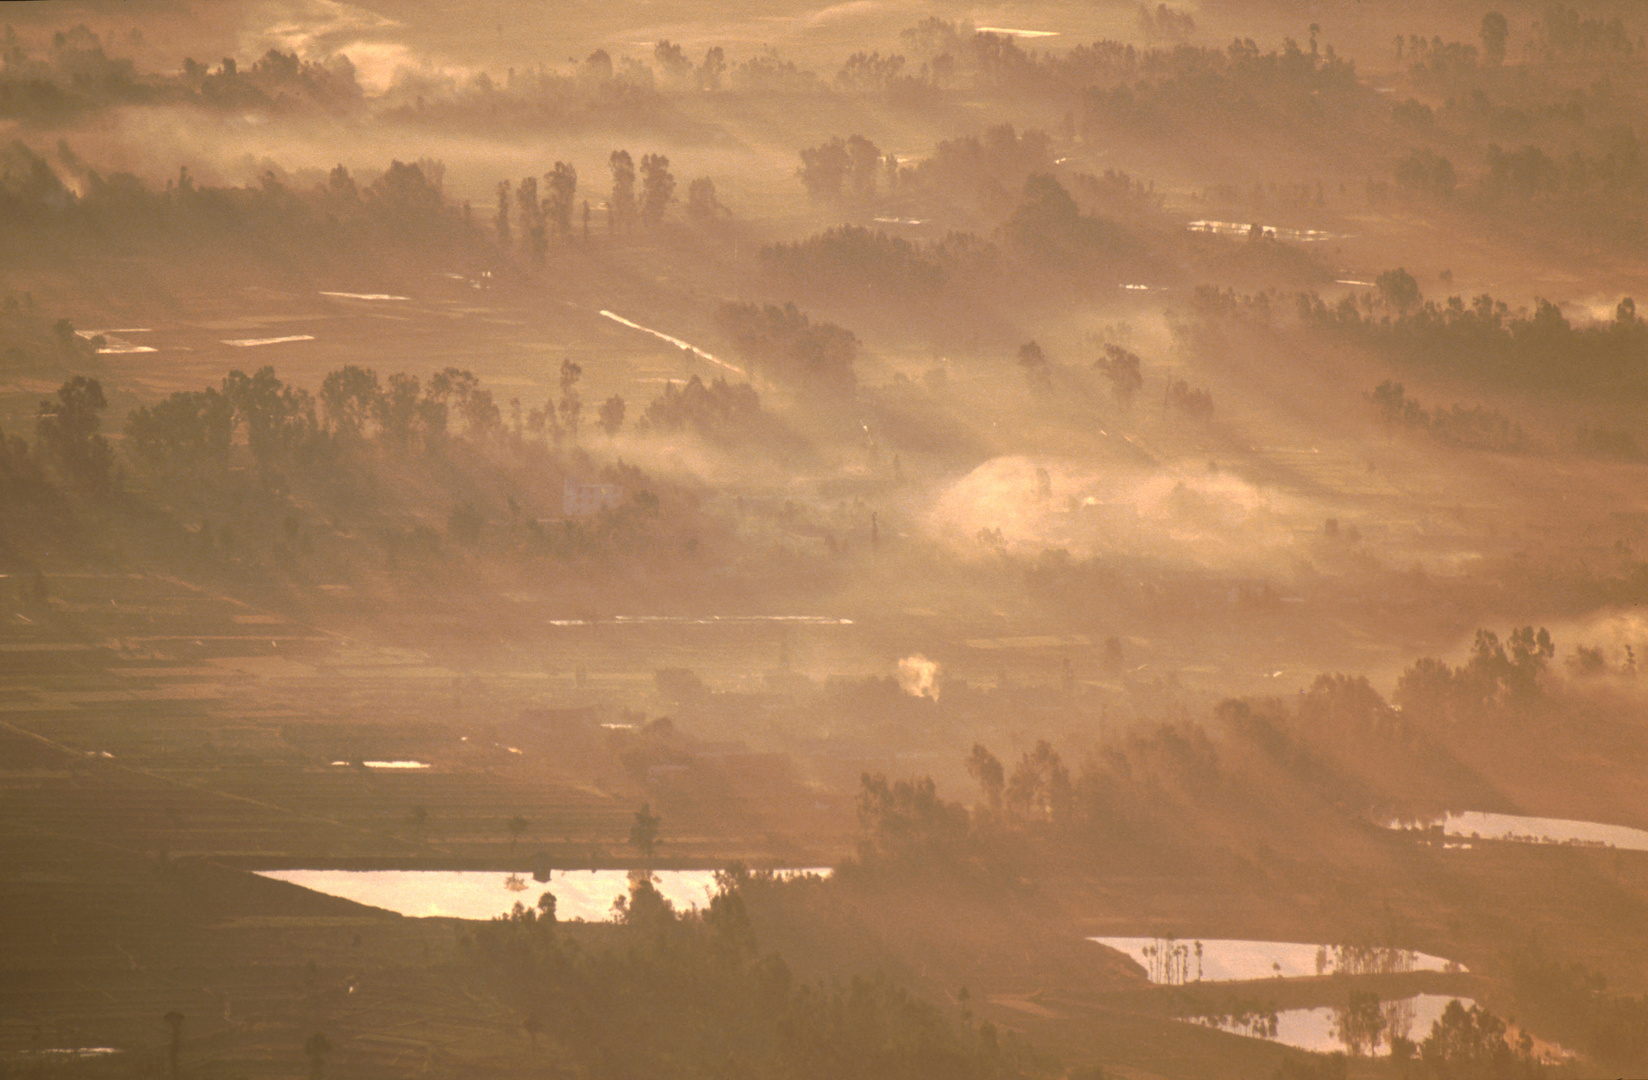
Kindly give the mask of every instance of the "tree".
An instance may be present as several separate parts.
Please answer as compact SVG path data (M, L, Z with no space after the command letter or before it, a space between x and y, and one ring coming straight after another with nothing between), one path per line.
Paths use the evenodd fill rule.
M1384 272L1378 275L1375 282L1382 300L1386 306L1404 314L1419 304L1422 298L1418 284L1414 277L1402 267Z
M260 463L267 466L280 454L294 449L317 431L313 401L306 391L283 384L270 366L265 366L250 377L237 370L229 373L222 382L223 394L233 404L237 424L245 424L249 448Z
M1069 775L1058 754L1046 740L1039 740L1033 751L1023 755L1005 788L1004 801L1009 810L1021 818L1053 821L1066 820L1071 807L1072 791Z
M572 440L576 442L582 405L580 396L577 389L577 384L582 374L582 367L569 359L563 359L560 369L559 382L561 397L558 407L562 425Z
M1506 1038L1506 1024L1501 1018L1475 1004L1468 1009L1457 999L1450 1001L1419 1048L1421 1060L1434 1076L1447 1080L1507 1080L1540 1075L1541 1071L1531 1052L1531 1040L1525 1031L1519 1047L1513 1048Z
M547 240L543 206L538 199L537 182L534 177L526 177L521 180L517 190L517 197L521 212L520 220L523 246L535 264L542 262L547 251Z
M655 43L654 57L667 78L673 81L682 81L690 77L693 71L693 65L680 46L672 43L666 38Z
M874 197L881 159L880 149L862 135L854 134L847 140L846 148L850 164L849 168L853 193L856 198L868 200Z
M553 226L556 237L565 243L571 236L571 217L576 195L577 178L575 169L569 164L557 161L550 173L545 174L545 196L543 205L544 213Z
M608 159L613 179L611 192L608 203L608 218L609 234L629 233L635 213L635 169L633 160L627 150L614 150Z
M615 435L622 426L625 418L626 406L623 398L615 394L604 402L599 408L599 423L604 432L610 437Z
M222 465L228 460L234 426L234 410L227 398L213 388L201 391L180 391L151 407L140 407L129 414L124 425L126 445L131 453L153 465L205 463Z
M843 394L851 394L856 386L855 362L859 343L854 333L829 322L814 323L791 302L782 306L728 302L718 308L715 317L718 328L730 339L741 356L752 363L760 365L769 377L794 381Z
M56 397L43 400L37 410L37 442L46 457L74 482L89 487L101 486L107 483L113 461L113 454L108 440L99 433L101 422L100 413L108 406L100 382L92 378L76 375L64 382L56 393Z
M1079 208L1066 189L1051 174L1035 174L1026 179L1022 200L1003 228L1018 243L1033 250L1057 248L1073 236L1080 218Z
M975 744L967 760L967 772L982 786L991 810L996 811L1000 809L1002 804L1005 776L1002 764L990 751L981 744Z
M697 71L697 80L699 89L709 91L720 90L726 67L725 55L722 46L712 46L706 52L704 58Z
M491 396L480 388L478 380L470 371L449 367L433 375L425 390L425 404L420 406L426 438L439 439L445 436L450 409L455 408L472 428L478 418L484 430L489 414L497 414L496 407L491 404Z
M1183 379L1169 381L1164 399L1164 406L1173 408L1196 420L1207 420L1213 414L1213 404L1210 392L1204 389L1193 388Z
M513 849L530 824L523 816L517 814L507 821L507 828L511 837L511 847Z
M1345 1008L1336 1011L1338 1037L1352 1056L1376 1053L1385 1033L1386 1022L1378 995L1370 991L1352 990Z
M1115 344L1105 344L1105 357L1094 363L1111 383L1113 394L1124 409L1129 408L1134 397L1143 384L1140 356Z
M537 907L539 914L539 921L552 924L556 921L557 899L553 893L546 890L541 894L537 903Z
M1017 360L1032 388L1038 390L1048 389L1051 385L1050 369L1045 354L1037 342L1031 340L1022 345L1018 351Z
M377 376L371 369L364 369L354 365L348 365L327 375L322 384L319 396L334 434L349 440L359 439L363 434L366 421L379 413L382 393Z
M384 436L392 442L404 446L411 441L414 425L417 419L421 386L418 379L410 374L396 372L389 377L387 390L376 398L376 419Z
M659 836L661 825L661 817L651 812L649 803L643 803L635 814L629 836L629 844L636 849L644 859L650 860L653 856Z
M641 160L642 193L641 216L644 223L651 229L660 223L667 208L674 199L675 179L669 169L669 158L660 154L646 154Z
M1432 194L1445 198L1451 196L1455 191L1457 179L1454 167L1448 159L1428 149L1415 149L1396 166L1394 173L1397 182L1409 190Z
M1491 11L1483 16L1480 31L1484 58L1490 65L1499 65L1504 61L1508 31L1508 23L1506 18L1501 12Z
M1512 694L1521 697L1531 697L1539 694L1539 680L1555 652L1555 646L1547 630L1543 626L1536 631L1531 625L1513 630L1508 641L1510 667L1505 681Z
M969 816L960 804L946 803L937 796L936 786L930 777L889 782L884 775L864 773L856 812L864 835L860 842L860 855L864 860L889 859L917 862L934 860L947 861L962 853L968 837Z
M809 196L816 201L838 198L851 168L852 160L845 142L837 137L817 147L800 150L802 165L798 173L807 189Z
M707 177L700 177L691 181L688 188L687 212L689 217L701 224L711 222L718 216L722 209L717 199L714 182Z

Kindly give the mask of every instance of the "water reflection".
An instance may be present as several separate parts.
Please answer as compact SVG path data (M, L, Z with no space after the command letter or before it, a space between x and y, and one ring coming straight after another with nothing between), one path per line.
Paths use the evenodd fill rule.
M1317 242L1339 238L1339 234L1313 229L1300 229L1247 222L1232 222L1209 220L1196 220L1188 223L1187 228L1191 231L1204 232L1228 236L1248 236L1256 228L1264 236L1297 242Z
M1121 937L1095 937L1088 939L1124 953L1144 966L1152 983L1175 985L1204 981L1227 981L1334 974L1378 974L1415 971L1465 971L1453 961L1411 950L1389 948L1230 939L1192 939Z
M607 921L613 919L613 902L628 894L631 871L620 869L576 871L555 870L544 883L501 871L406 871L282 870L260 871L259 875L411 917L444 917L485 920L508 913L517 901L533 907L543 891L555 895L557 917L562 920ZM716 888L713 870L655 870L652 877L657 890L678 909L704 906ZM828 869L781 870L780 875L829 874Z
M1355 1054L1388 1054L1394 1036L1417 1042L1423 1041L1450 1001L1458 1000L1468 1009L1474 1001L1447 995L1421 994L1379 1003L1370 999L1367 1009L1319 1007L1272 1011L1250 1010L1232 1014L1187 1018L1188 1022L1197 1023L1235 1034L1265 1039L1304 1050L1323 1053L1343 1051Z
M812 625L845 626L853 625L853 620L845 618L808 615L736 615L720 616L641 615L635 616L619 615L599 618L552 619L547 621L551 626L580 627L603 625L639 625L660 624L683 625L736 625L773 622Z
M1624 826L1585 821L1469 811L1449 814L1421 824L1390 822L1387 827L1406 830L1439 831L1446 836L1539 843L1618 848L1627 850L1648 851L1648 831Z

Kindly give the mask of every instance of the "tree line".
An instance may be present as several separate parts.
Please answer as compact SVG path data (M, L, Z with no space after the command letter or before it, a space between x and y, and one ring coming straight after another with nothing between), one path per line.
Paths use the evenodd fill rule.
M517 903L515 911L462 938L471 975L514 1010L532 1058L596 1075L784 1077L796 1080L902 1077L911 1080L1012 1080L1059 1076L1060 1068L1015 1036L964 1014L960 1023L880 975L820 984L800 983L780 955L761 949L748 908L753 899L787 889L815 887L820 883L784 883L737 865L717 874L717 890L702 911L676 911L645 875L636 876L618 906L618 925L573 934L554 920L553 896L537 910Z

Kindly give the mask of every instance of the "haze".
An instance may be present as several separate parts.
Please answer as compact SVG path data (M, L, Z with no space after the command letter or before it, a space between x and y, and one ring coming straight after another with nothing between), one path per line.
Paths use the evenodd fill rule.
M1234 0L1224 3L588 3L66 1L6 6L0 91L0 1075L192 1077L1444 1078L1621 1075L1648 1070L1648 688L1638 674L1648 596L1648 328L1632 297L1648 293L1648 20L1634 3Z

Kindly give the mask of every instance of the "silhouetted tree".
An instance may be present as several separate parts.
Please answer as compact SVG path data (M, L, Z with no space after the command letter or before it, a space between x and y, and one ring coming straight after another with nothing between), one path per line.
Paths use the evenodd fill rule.
M517 189L517 198L520 209L520 223L523 246L535 264L541 263L547 251L547 238L543 207L539 200L536 178L529 176L521 180Z
M223 464L227 461L234 429L234 410L229 400L215 389L208 388L203 391L181 391L150 407L141 407L128 414L124 427L128 451L153 465L202 463Z
M1022 344L1017 354L1017 361L1033 390L1045 390L1051 387L1050 368L1045 354L1037 342L1032 340Z
M641 159L640 168L642 187L641 216L643 221L649 228L655 227L662 221L665 211L674 199L675 179L669 169L669 158L660 154L647 154Z
M1104 348L1105 356L1094 363L1111 383L1114 397L1125 408L1129 408L1134 397L1143 384L1140 356L1114 344L1106 344Z
M625 418L626 406L623 398L618 395L614 395L600 405L599 414L599 423L604 432L610 437L615 435L622 426Z
M1505 1021L1475 1003L1467 1009L1458 999L1450 1001L1420 1046L1420 1060L1438 1080L1514 1080L1542 1075L1543 1071L1533 1056L1531 1038L1525 1031L1516 1048L1507 1040Z
M881 158L880 150L871 141L855 133L847 140L846 147L849 163L849 171L854 197L867 201L874 196Z
M322 384L319 396L333 433L348 439L358 439L363 435L366 421L381 411L382 392L376 374L370 369L364 369L354 365L346 366L327 375Z
M723 209L717 200L715 186L712 180L707 177L700 177L691 181L688 188L687 213L694 220L700 223L707 223L714 220Z
M627 150L614 150L608 159L613 179L611 192L608 203L608 219L609 233L613 235L628 234L635 215L635 168L633 160Z
M509 215L511 191L509 180L504 180L499 183L497 190L497 210L495 220L495 227L499 245L507 250L511 245L511 232Z
M73 482L88 487L99 487L108 482L114 455L108 440L99 433L102 412L107 404L100 381L78 374L64 382L53 397L43 400L38 407L36 428L37 442L43 456Z
M699 89L709 91L720 90L727 66L722 46L712 46L706 52L703 60L697 70L696 76Z
M1415 149L1395 167L1394 173L1396 181L1409 190L1431 194L1445 198L1454 194L1457 180L1453 165L1447 158L1427 149Z
M1002 805L1005 777L1004 769L1001 762L987 749L981 744L975 744L967 761L967 771L980 785L985 793L988 805L992 811L1000 810Z
M817 147L800 150L802 165L798 173L807 189L809 196L815 200L838 198L851 169L852 160L844 140L837 137Z
M1419 304L1421 295L1417 281L1404 269L1400 267L1378 274L1375 282L1382 300L1387 306L1403 314Z
M649 803L643 803L634 816L629 836L629 844L636 849L644 859L650 860L655 852L662 822L659 816L651 812Z
M421 388L419 381L415 376L398 372L389 376L387 390L378 396L375 403L375 418L384 437L396 444L405 445L411 441L416 420Z
M281 455L295 451L318 431L314 403L307 391L283 384L270 366L265 366L250 377L237 370L229 372L222 382L222 393L234 406L236 423L245 425L249 448L261 464L268 466Z
M582 407L581 397L577 389L577 384L582 374L582 367L569 359L563 359L560 369L559 380L561 395L558 408L561 423L570 438L576 443Z
M577 184L576 171L571 165L557 161L551 172L545 175L544 213L552 224L557 238L565 243L571 236L571 217L574 204Z
M1040 740L1032 752L1024 754L1005 787L1004 800L1008 809L1021 818L1049 821L1067 820L1072 803L1073 792L1068 771L1048 741Z
M677 82L685 80L693 73L693 66L681 47L665 39L657 42L654 48L654 57L667 78Z

